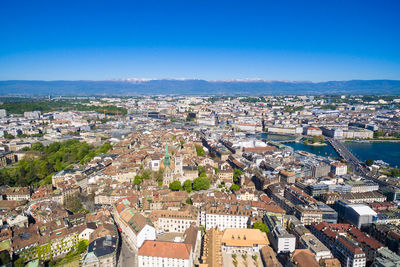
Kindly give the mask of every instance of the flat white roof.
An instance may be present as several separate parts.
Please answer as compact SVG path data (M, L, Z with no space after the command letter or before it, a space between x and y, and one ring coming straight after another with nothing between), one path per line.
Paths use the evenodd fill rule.
M377 213L369 207L370 206L357 204L355 205L348 205L359 214L362 215L368 215L377 216Z

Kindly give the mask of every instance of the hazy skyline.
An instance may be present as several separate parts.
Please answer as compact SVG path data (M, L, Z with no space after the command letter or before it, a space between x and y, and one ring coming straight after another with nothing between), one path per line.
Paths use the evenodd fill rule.
M168 1L1 1L0 9L0 80L24 79L45 80L102 80L124 78L188 78L214 80L257 78L269 80L316 81L362 79L400 79L400 21L398 17L400 6L399 1L278 1Z

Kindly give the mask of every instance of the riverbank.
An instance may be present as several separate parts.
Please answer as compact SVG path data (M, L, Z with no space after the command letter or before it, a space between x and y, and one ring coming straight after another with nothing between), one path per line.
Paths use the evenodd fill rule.
M400 139L365 139L361 140L351 139L345 139L344 142L348 142L365 143L375 142L392 143L400 143Z

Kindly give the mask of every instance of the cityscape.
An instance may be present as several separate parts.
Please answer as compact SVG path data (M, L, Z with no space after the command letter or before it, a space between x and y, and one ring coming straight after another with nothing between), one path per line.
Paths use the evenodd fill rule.
M400 2L396 0L313 0L253 1L67 0L2 0L0 7L0 267L400 267Z
M86 97L4 98L1 111L1 208L2 224L1 236L2 260L13 259L14 265L85 266L302 266L311 265L319 266L394 266L399 258L400 230L400 213L397 204L400 197L399 171L400 127L400 98L343 95L337 96L298 96L237 97L229 96L202 97L198 96ZM356 156L357 147L371 146L379 152L378 157L364 158L370 154ZM390 164L381 158L391 159Z

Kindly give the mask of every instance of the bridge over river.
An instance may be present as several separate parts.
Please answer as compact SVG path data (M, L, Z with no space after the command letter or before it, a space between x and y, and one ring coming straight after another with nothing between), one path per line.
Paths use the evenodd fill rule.
M368 171L361 163L359 159L355 157L353 153L344 145L344 143L336 139L331 138L327 138L328 141L336 151L343 159L347 161L348 164L352 166L354 171L358 174L363 175L367 175Z
M344 144L344 143L337 139L329 138L327 138L328 141L336 151L353 169L355 173L373 181L381 185L386 186L390 184L386 182L378 179L372 175L369 171L362 163Z

